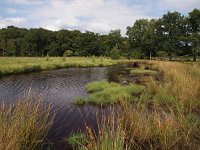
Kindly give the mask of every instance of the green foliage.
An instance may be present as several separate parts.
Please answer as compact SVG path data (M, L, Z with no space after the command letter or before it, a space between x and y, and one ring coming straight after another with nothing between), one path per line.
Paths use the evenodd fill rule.
M116 47L114 47L110 52L110 57L113 59L119 59L121 56L118 48Z
M151 20L145 19L139 19L131 26L127 26L127 37L122 37L120 30L112 30L106 35L102 35L92 32L87 31L84 34L77 30L72 31L66 30L62 30L55 32L40 28L36 29L36 28L27 29L10 26L6 28L0 29L0 56L46 56L48 54L52 56L63 56L68 57L73 55L76 56L102 56L100 55L110 56L114 59L118 59L121 55L130 58L131 54L135 58L143 58L155 56L158 51L165 51L170 59L174 56L193 55L193 60L195 62L199 53L200 38L199 34L200 30L199 24L200 24L200 9L194 9L188 16L184 16L177 12L169 12L165 14L160 18ZM71 54L73 50L74 54Z
M132 58L139 59L144 58L144 54L140 51L138 50L134 50L134 51L130 53L130 57Z
M46 61L49 61L50 59L48 52L45 58Z
M158 51L157 54L158 57L162 58L166 58L167 56L167 52L163 51Z
M85 134L81 133L76 133L78 134L74 134L70 135L68 139L67 138L67 142L71 145L72 145L73 149L76 150L86 150L88 149L84 146L87 144L87 139Z
M73 51L69 50L66 50L63 55L64 57L68 57L73 56Z

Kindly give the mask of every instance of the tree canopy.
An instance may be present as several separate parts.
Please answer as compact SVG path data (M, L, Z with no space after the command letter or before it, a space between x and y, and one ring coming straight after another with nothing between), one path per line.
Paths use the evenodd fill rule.
M171 58L174 56L179 56L188 55L192 56L194 61L195 61L200 52L200 9L195 9L186 16L181 15L179 12L168 12L161 17L162 18L147 20L149 19L139 19L131 26L127 26L127 37L122 37L120 29L110 31L107 35L103 35L89 31L83 32L76 30L72 31L64 29L57 31L52 31L41 28L32 28L30 29L20 28L13 26L9 26L6 28L0 29L0 56L46 56L47 54L51 56L63 56L66 51L71 51L70 55L79 56L110 56L116 54L121 56L141 58L155 56L165 56Z

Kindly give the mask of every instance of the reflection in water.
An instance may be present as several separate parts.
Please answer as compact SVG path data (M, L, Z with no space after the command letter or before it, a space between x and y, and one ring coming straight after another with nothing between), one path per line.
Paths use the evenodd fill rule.
M72 68L56 70L39 72L40 73L35 73L19 75L14 75L0 79L0 101L4 100L8 103L23 98L30 89L31 87L32 96L41 95L43 101L53 103L53 108L57 115L56 116L54 124L48 135L48 139L50 139L53 144L52 147L55 149L66 149L63 142L64 138L68 136L72 132L76 132L80 130L84 129L85 125L92 125L96 128L96 122L95 120L96 116L96 112L100 112L103 110L99 107L96 107L87 105L80 107L76 106L71 103L76 96L87 97L88 95L84 87L87 83L98 80L103 80L103 79L111 81L118 81L118 76L119 72L123 71L124 67L122 66L115 66L113 67L105 67L83 68ZM109 108L104 108L104 111L109 111Z

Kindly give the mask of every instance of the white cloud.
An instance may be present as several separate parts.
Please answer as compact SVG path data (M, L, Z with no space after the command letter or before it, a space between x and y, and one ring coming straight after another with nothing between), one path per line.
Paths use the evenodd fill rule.
M163 8L167 10L174 10L178 11L182 10L187 11L191 11L195 8L200 8L200 0L159 0L158 4L157 2L158 6L158 7Z
M40 5L45 3L49 1L47 0L8 0L8 2L10 2L12 4L18 4L31 5Z
M20 27L23 27L26 22L26 19L22 17L17 17L15 18L0 18L0 28L4 28L8 26L12 25Z
M88 30L96 32L104 33L108 32L112 29L121 29L124 35L127 26L132 24L136 19L143 18L148 18L145 14L146 6L132 5L126 5L123 1L115 0L52 0L47 4L43 5L34 10L30 15L35 21L42 20L38 22L38 26L41 26L48 29L52 29L57 30L62 28L77 29L84 31L84 30Z
M11 23L15 25L22 25L26 17L26 27L42 27L51 30L57 30L65 28L70 30L77 29L83 31L87 30L100 33L108 33L112 29L121 29L124 36L127 28L125 27L133 25L133 24L136 19L146 18L148 19L158 17L167 11L173 11L175 10L183 12L188 12L195 8L200 8L200 0L140 0L136 2L135 0L7 0L11 5L15 4L18 6L24 6L17 11L21 11L20 16L23 14L24 18L19 16L17 21L9 21L8 22L9 18L0 20L1 27ZM16 17L17 10L13 9L9 9L10 13L14 12Z

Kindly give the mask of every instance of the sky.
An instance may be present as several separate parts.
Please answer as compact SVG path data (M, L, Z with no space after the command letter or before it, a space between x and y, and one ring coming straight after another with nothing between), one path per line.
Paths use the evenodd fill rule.
M134 24L135 20L144 18L148 19L155 18L160 18L164 14L170 11L177 11L184 15L186 15L190 12L195 8L200 9L200 0L0 0L0 28L4 28L10 25L26 28L37 28L41 27L47 29L55 31L62 29L86 31L91 31L96 32L102 34L107 34L110 30L115 29L121 29L123 35L125 35L127 26L131 26Z

